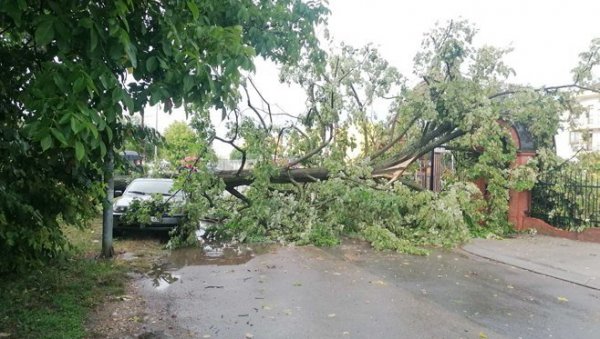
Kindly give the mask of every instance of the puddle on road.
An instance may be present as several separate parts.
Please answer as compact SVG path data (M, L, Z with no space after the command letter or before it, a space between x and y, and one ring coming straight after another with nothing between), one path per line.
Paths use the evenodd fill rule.
M166 259L169 263L176 267L200 265L237 265L246 263L257 255L264 254L274 249L277 245L269 244L238 244L234 245L230 244L204 244L202 248L190 248L174 250Z
M270 252L276 248L277 244L254 244L250 245L246 244L229 244L208 243L200 247L173 250L163 263L154 265L146 274L150 283L155 290L160 291L167 289L172 284L181 280L181 275L174 274L173 272L185 266L216 265L235 265L244 264L256 256Z
M157 290L163 290L169 287L173 283L180 279L180 275L173 275L169 270L168 266L165 264L155 264L149 272L147 272L148 277L152 280L152 286Z

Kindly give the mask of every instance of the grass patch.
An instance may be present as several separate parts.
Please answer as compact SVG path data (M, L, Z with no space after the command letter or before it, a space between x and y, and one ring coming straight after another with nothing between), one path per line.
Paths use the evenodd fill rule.
M0 283L0 327L4 333L16 338L81 338L85 336L84 324L89 310L103 300L107 295L118 295L123 293L123 286L126 279L125 270L123 266L110 261L100 261L92 259L76 259L53 265L19 276L10 277Z
M20 275L5 276L0 282L0 335L12 338L86 338L85 322L90 311L109 297L122 295L128 278L126 272L134 270L144 270L151 258L160 253L162 247L156 239L150 240L115 240L115 250L133 252L139 257L146 259L129 261L119 260L104 260L96 259L96 255L100 253L101 226L96 222L84 230L65 228L65 232L74 247L66 259Z

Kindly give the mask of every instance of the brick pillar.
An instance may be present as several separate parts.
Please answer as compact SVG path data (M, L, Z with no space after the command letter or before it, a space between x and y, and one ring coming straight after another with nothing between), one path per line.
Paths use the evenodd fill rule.
M508 220L514 225L516 230L524 230L525 228L524 221L525 217L529 216L529 212L531 204L531 191L518 192L510 189L509 194L509 205ZM535 152L529 151L519 151L513 165L514 167L526 164L529 160L535 156Z
M472 182L478 187L478 188L484 198L486 197L486 190L487 180L484 178L479 178Z

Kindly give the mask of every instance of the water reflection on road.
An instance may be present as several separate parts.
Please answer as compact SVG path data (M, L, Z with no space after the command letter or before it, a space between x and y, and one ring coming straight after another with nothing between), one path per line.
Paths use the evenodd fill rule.
M263 254L276 249L276 245L266 244L239 244L217 243L208 244L208 243L199 248L188 248L175 250L171 252L167 259L169 263L175 267L180 268L186 266L209 265L239 265L247 262L257 255Z
M146 274L150 283L155 290L160 291L166 290L172 284L181 280L181 275L175 273L178 269L188 266L217 265L217 266L228 265L239 265L247 262L256 256L276 250L277 246L273 244L253 244L207 243L200 247L188 248L173 250L170 254L163 262L155 264Z

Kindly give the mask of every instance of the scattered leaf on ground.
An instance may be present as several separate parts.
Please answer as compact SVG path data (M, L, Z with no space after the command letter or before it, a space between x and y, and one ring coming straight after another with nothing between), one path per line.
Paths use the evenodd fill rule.
M556 298L559 300L557 301L562 302L568 302L568 299L566 297L560 296Z

